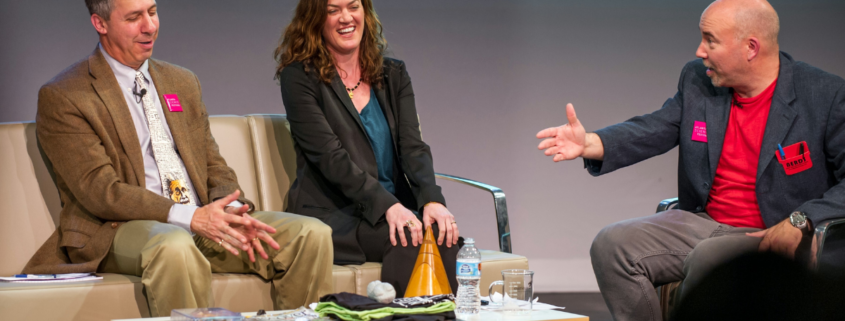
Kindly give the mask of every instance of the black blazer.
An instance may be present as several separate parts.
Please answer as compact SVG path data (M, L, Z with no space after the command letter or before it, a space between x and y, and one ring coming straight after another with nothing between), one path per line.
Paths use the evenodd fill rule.
M402 61L385 57L383 80L380 87L373 84L375 95L387 120L394 145L394 166L393 181L396 187L396 195L386 191L378 181L377 166L374 153L358 114L340 78L336 75L330 84L322 83L314 67L306 71L303 63L298 62L285 67L279 75L282 96L295 145L297 160L297 177L290 190L287 211L320 219L333 229L334 264L362 264L366 259L356 239L358 223L374 225L383 219L388 208L398 202L410 209L419 211L421 206L433 201L445 204L440 187L436 185L430 147L422 141L411 81Z
M794 211L804 211L814 224L827 220L845 216L845 137L845 80L804 63L795 61L787 53L781 53L779 74L763 138L756 176L756 194L765 226L770 227L784 220ZM706 74L706 68L699 58L688 63L683 70L676 95L665 103L660 110L596 131L605 147L604 161L584 161L592 175L600 175L638 162L680 146L678 170L678 192L680 209L701 212L706 204L721 154L730 113L731 93L729 89L714 87ZM787 175L783 166L776 157L777 144L786 147L803 141L807 143L813 167L792 175ZM706 122L707 142L692 141L694 121Z

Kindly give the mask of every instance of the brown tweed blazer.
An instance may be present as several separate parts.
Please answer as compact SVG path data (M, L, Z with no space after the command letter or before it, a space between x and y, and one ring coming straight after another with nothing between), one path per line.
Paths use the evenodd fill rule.
M90 56L74 64L41 87L39 92L36 131L40 145L52 165L63 206L60 217L60 226L33 256L24 269L23 273L57 273L94 272L108 252L120 223L134 220L152 220L167 222L168 211L174 202L146 189L141 148L129 110L115 76L98 48ZM171 112L164 106L164 115L184 164L202 203L207 204L240 188L234 171L226 165L210 132L207 112L201 98L201 88L197 77L187 69L150 58L149 71L159 95L178 94L184 112ZM240 201L254 208L252 203L242 197Z

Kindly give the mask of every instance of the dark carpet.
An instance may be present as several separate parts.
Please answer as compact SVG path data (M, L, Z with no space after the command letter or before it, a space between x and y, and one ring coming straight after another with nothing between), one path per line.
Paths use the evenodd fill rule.
M535 297L539 297L539 302L565 307L564 312L588 316L591 321L612 321L611 315L600 293L596 292L587 292L585 293L535 293Z

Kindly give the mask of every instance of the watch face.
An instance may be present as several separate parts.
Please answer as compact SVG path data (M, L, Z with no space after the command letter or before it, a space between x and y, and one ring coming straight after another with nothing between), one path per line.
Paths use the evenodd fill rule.
M792 225L796 227L803 228L806 222L806 218L803 214L799 212L795 212L790 215L790 221Z

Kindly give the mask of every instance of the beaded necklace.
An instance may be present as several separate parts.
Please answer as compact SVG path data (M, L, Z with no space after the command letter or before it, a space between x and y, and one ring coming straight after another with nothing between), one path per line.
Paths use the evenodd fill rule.
M348 92L350 99L352 99L354 94L353 91L357 89L360 85L362 81L362 79L361 77L355 87L351 88L345 87Z

